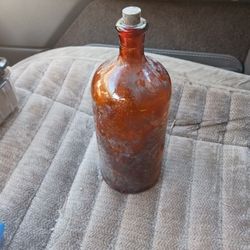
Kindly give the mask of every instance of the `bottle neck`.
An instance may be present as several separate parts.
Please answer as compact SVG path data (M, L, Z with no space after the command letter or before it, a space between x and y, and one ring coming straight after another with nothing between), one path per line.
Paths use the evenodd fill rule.
M145 30L131 30L129 31L118 31L119 35L120 45L120 49L119 58L124 61L126 61L130 63L137 63L145 61L144 48Z

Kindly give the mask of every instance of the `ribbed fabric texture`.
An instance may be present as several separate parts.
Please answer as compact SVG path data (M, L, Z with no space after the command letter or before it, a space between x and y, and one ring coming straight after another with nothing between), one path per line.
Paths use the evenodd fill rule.
M20 109L10 117L0 128L0 220L6 224L5 249L53 249L57 250L110 249L153 249L157 250L168 249L250 249L250 219L249 215L250 201L250 181L249 177L250 165L250 77L190 62L157 55L150 55L162 62L169 72L173 83L173 95L167 132L164 159L160 180L154 188L136 195L126 195L118 193L107 186L99 174L97 144L95 136L90 92L91 78L96 67L104 60L117 54L117 49L96 47L70 47L50 51L34 56L19 63L12 68L12 79L16 86Z

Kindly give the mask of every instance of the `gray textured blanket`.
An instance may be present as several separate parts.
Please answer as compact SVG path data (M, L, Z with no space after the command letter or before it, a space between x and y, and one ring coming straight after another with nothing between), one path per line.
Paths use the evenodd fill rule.
M160 180L156 186L148 191L134 195L124 195L110 189L102 180L98 171L98 156L92 116L90 88L90 79L94 69L105 59L118 53L116 49L87 47L71 47L50 51L30 58L14 66L12 70L12 78L17 89L20 109L7 120L0 128L0 220L6 223L5 242L5 249L51 249L62 250L93 249L97 250L108 249L158 249L250 249L250 77L189 62L161 56L151 55L161 61L168 70L173 82L173 95L166 140L165 157Z

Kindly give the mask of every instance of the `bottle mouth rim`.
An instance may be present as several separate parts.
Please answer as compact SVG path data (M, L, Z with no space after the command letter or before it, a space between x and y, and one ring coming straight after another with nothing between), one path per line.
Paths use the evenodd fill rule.
M123 18L120 18L117 22L115 26L118 31L123 31L138 30L142 30L146 28L147 27L147 23L146 19L145 19L141 17L140 19L140 23L139 23L135 25L131 25L125 24Z

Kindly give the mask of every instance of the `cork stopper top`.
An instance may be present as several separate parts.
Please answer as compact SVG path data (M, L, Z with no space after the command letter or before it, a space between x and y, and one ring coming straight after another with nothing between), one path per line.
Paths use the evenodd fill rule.
M147 21L142 17L141 16L141 9L138 7L134 6L130 6L125 8L122 10L122 18L119 19L116 24L116 29L119 31L123 31L140 30L145 29L147 26Z
M140 24L141 20L141 9L138 7L134 6L130 6L125 8L122 10L122 15L123 21L125 25L134 26Z

